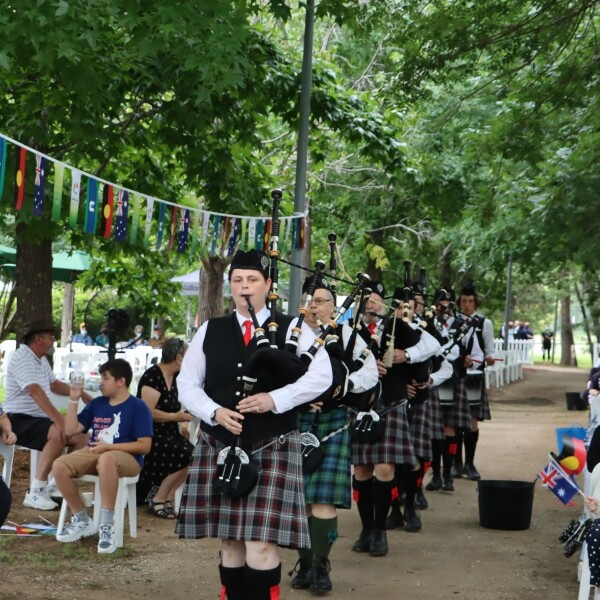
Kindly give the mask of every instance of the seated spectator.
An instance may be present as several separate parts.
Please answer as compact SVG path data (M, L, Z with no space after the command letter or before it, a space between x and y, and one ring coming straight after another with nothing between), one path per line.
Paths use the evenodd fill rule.
M86 322L81 322L79 326L80 330L79 334L74 335L72 339L73 343L79 343L87 345L85 346L90 346L94 345L94 341L88 333L87 331Z
M149 368L142 376L138 386L137 395L145 401L151 411L154 423L154 437L151 451L145 458L145 463L138 485L138 498L146 498L151 513L161 518L174 519L173 503L176 490L185 482L194 446L180 434L179 423L192 421L194 417L190 414L182 411L178 396L176 380L188 344L177 338L169 338L162 349L162 357L159 363Z
M163 347L166 341L165 336L159 324L155 324L153 328L153 334L151 338L148 343L151 347L159 349Z
M147 340L144 337L144 327L141 325L136 325L134 332L134 337L130 338L129 343L129 347L144 346L148 344Z
M105 322L100 329L100 334L96 337L95 341L96 345L102 346L107 348L109 344L109 334L108 336L109 331L108 326Z
M3 525L10 510L12 502L12 496L8 487L0 475L0 526ZM10 421L0 405L0 430L4 444L9 445L15 444L17 439L15 434L13 433Z
M112 359L100 366L102 395L91 401L78 416L77 407L82 390L81 386L71 386L66 419L66 432L70 435L81 435L91 429L92 433L89 443L86 447L60 457L54 461L53 472L58 488L67 502L73 516L69 525L55 536L59 542L71 542L95 534L95 526L83 504L75 479L87 474L100 475L101 500L98 553L112 554L116 549L114 514L119 477L133 477L139 474L143 465L143 455L149 453L152 442L152 417L146 405L128 391L133 375L131 367L124 359Z
M6 384L6 394L4 409L8 415L13 430L21 446L41 451L36 473L30 490L25 494L24 506L40 510L53 510L59 506L51 499L47 484L47 479L55 459L60 456L66 446L72 449L82 448L87 443L87 436L80 434L70 435L66 433L65 418L52 403L49 397L50 392L65 396L69 396L69 385L57 379L46 357L55 340L55 328L51 320L40 318L26 323L19 348L13 353L7 369ZM89 402L92 398L84 391L82 395L84 402Z

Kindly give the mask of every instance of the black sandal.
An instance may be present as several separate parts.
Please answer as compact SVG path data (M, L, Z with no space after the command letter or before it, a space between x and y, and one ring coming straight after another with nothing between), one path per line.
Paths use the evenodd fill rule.
M156 501L150 500L148 504L148 508L149 512L155 516L165 519L174 519L175 515L172 508L169 508L168 505L169 501Z
M166 510L170 511L176 518L178 515L175 511L173 501L169 500L166 500L164 504L165 504L165 506Z

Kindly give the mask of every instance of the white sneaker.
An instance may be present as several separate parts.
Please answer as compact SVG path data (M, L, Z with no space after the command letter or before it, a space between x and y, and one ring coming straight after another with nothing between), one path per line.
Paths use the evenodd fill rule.
M48 494L51 498L58 498L62 499L63 497L62 493L60 491L54 483L50 483L46 488L46 490Z
M115 528L114 524L104 524L99 526L99 534L98 553L103 553L108 554L113 553L117 549L116 540L116 535Z
M56 536L57 541L68 543L76 541L83 537L87 537L92 535L96 532L92 518L85 521L80 520L75 516L73 516L71 522L63 529L61 533L57 533Z
M46 488L42 489L35 489L27 492L23 503L25 507L33 508L39 510L53 510L58 508L58 504L52 500Z

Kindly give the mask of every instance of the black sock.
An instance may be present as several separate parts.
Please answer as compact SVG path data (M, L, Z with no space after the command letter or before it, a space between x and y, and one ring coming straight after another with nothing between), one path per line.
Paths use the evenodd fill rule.
M461 465L463 464L463 431L458 431L456 435L456 451L453 460L454 464Z
M405 509L410 508L414 508L414 500L417 488L417 481L420 476L420 469L415 470L406 470L404 475L404 479L406 492L405 505Z
M360 481L353 477L353 486L354 496L357 506L363 529L365 530L369 530L373 528L374 503L374 477L364 481Z
M223 565L219 565L220 578L222 585L221 596L226 598L229 600L245 600L247 596L244 583L244 579L245 567L234 568L224 567Z
M443 450L443 476L445 480L450 479L452 467L454 462L454 457L456 452L457 444L457 436L446 436L444 441Z
M245 600L279 600L279 585L281 578L281 563L273 569L267 570L259 570L253 569L246 565L244 571L244 581L247 595Z
M474 464L474 458L479 435L479 430L474 431L466 431L464 434L465 456L465 463L472 465Z
M432 473L434 477L440 477L441 473L441 460L443 449L443 444L442 440L436 439L431 439L432 449L432 459L431 463Z
M373 528L378 529L385 530L385 524L391 504L392 496L392 491L395 485L395 480L384 482L375 479L373 484L374 498L374 515Z
M338 536L337 517L326 519L320 519L313 516L311 523L311 542L314 559L324 559L328 558L332 546Z

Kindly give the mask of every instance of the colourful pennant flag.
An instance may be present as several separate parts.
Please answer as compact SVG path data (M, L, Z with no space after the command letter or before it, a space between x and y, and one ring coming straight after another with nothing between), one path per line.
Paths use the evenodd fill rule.
M304 218L300 218L299 229L299 249L304 249L305 241L305 230L306 222Z
M3 194L4 187L5 175L7 156L7 142L4 138L0 138L0 201Z
M292 219L285 219L283 222L284 226L284 230L282 240L282 247L287 247L287 243L289 238L290 230L292 222Z
M203 246L206 246L208 243L208 234L210 222L210 213L202 213L202 234L201 238Z
M198 241L198 235L201 222L204 227L204 221L207 217L202 213L189 211L189 228L191 228L192 236L191 250L190 252L192 257L196 256Z
M226 248L228 238L230 221L230 217L226 216L224 221L223 232L222 231L221 241L220 254L222 257L225 256L225 246Z
M14 205L16 210L21 210L24 198L25 182L26 154L26 148L21 147L19 152L17 153L17 157L15 177L15 192Z
M96 229L97 219L98 188L98 181L92 177L88 177L86 196L86 212L84 228L84 232L87 233L94 234Z
M162 242L164 230L164 219L166 211L166 204L163 202L159 202L159 211L158 224L157 239L155 249L160 249Z
M261 219L257 219L256 227L255 246L254 246L256 250L262 250L263 246L263 235L264 221Z
M53 194L52 217L52 221L56 222L60 220L61 212L64 173L64 164L54 162L54 187Z
M188 241L188 237L190 218L190 213L189 209L185 209L182 213L179 220L178 238L178 242L177 251L179 253L184 253L187 249Z
M118 191L118 196L116 204L116 215L115 236L115 240L121 242L125 240L127 231L129 195L128 191L124 190L121 187Z
M238 236L240 228L240 222L239 224L240 219L234 217L232 220L231 235L230 233L227 252L227 256L231 256L234 254Z
M154 199L151 198L147 198L146 219L145 225L144 240L144 245L148 246L149 244L152 223L153 211Z
M107 238L111 237L112 228L114 205L114 187L108 184L105 184L103 189L102 200L101 225L102 237Z
M248 219L241 218L241 229L239 243L239 247L242 248L246 248L247 241L248 237L248 226L249 224Z
M177 219L178 207L173 207L172 217L171 221L170 230L170 235L168 247L168 252L172 251L174 244L175 235L177 226Z
M80 196L81 178L81 171L74 169L72 171L72 180L70 202L69 224L72 228L76 228L78 217Z
M256 219L253 218L249 220L248 229L248 235L247 248L251 248L254 246L256 237L256 229L257 225L256 223Z
M40 155L36 153L35 158L36 165L35 169L34 192L33 215L37 216L41 216L43 211L43 205L45 188L46 170L46 159Z
M270 219L265 221L265 228L263 246L263 251L268 253L269 251L270 242L271 234L271 221Z
M132 214L132 220L130 234L130 243L135 244L137 240L138 229L139 225L139 215L140 209L141 199L137 194L132 196L131 202Z
M297 248L298 228L298 219L294 218L292 221L291 238L291 246L292 250Z
M219 215L215 215L213 227L213 234L211 247L210 254L215 256L216 250L216 245L219 234L219 231L221 218Z

